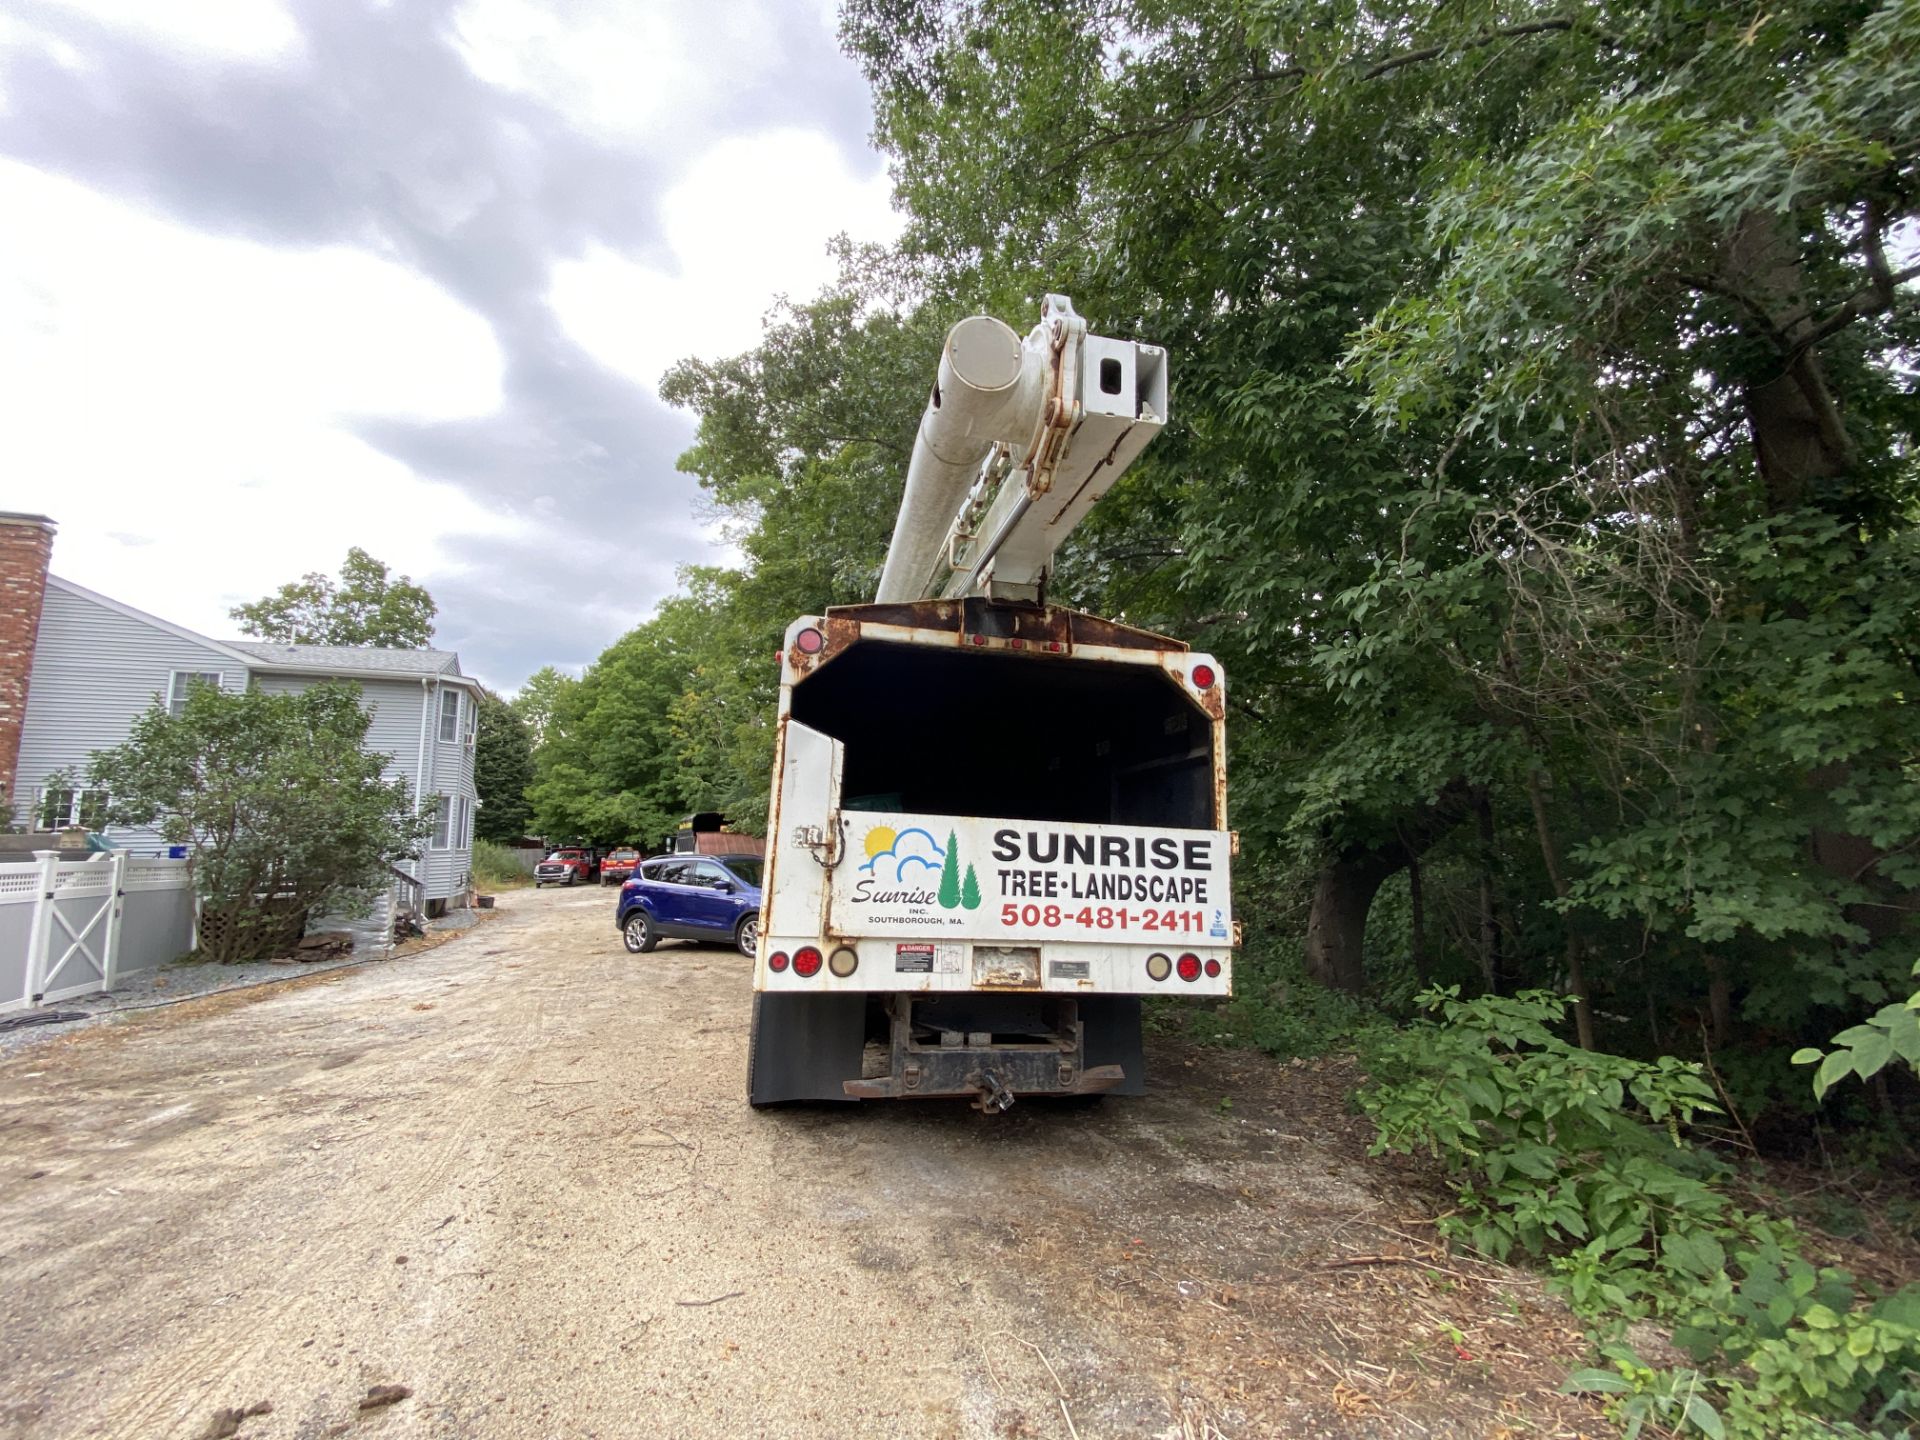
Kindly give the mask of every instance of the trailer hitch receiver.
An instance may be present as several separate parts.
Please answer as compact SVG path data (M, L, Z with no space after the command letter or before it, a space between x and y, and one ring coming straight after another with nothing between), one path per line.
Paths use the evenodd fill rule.
M978 1073L978 1094L972 1106L984 1114L1003 1113L1015 1103L1015 1094L1005 1086L994 1070L984 1069Z

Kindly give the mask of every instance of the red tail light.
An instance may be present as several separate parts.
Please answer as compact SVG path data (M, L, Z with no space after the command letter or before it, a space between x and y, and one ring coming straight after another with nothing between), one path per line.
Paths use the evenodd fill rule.
M823 958L821 953L816 947L806 946L795 950L792 959L792 967L795 974L803 978L811 978L819 972L822 966Z
M1222 972L1221 962L1216 958L1209 958L1205 963L1204 967L1206 975L1210 978L1217 978Z
M1176 967L1178 975L1183 981L1190 982L1197 981L1203 971L1200 959L1195 955L1188 953L1180 956ZM796 970L798 967L798 961L796 956Z
M788 968L789 959L785 951L777 951L769 956L768 961L769 969L775 972L783 972Z
M807 627L798 632L795 639L796 648L804 654L811 655L819 653L824 645L824 637L818 629Z
M1216 683L1217 675L1213 667L1203 663L1194 666L1190 672L1190 680L1197 689L1209 689Z

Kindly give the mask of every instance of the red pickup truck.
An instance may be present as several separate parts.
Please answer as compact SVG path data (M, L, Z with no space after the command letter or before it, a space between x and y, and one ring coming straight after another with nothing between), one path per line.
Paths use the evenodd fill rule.
M598 872L598 859L594 850L586 847L563 847L554 850L536 865L534 873L537 889L549 884L572 885L578 883L592 883Z
M643 858L642 852L636 848L623 847L610 850L600 861L600 878L602 885L620 884L631 878Z

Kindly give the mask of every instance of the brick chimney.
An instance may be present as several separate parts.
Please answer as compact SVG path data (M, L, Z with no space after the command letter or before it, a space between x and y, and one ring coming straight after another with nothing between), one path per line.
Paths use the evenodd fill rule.
M54 535L55 523L42 515L0 512L0 802L0 825L9 819L30 680Z

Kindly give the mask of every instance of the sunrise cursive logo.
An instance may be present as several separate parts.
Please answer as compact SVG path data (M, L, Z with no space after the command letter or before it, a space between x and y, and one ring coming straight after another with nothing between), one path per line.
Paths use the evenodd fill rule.
M950 830L943 846L930 831L920 827L895 828L877 825L868 831L863 844L867 859L858 868L862 877L855 890L854 899L876 903L936 904L943 909L978 909L982 899L977 875L971 863L961 868L956 835Z

